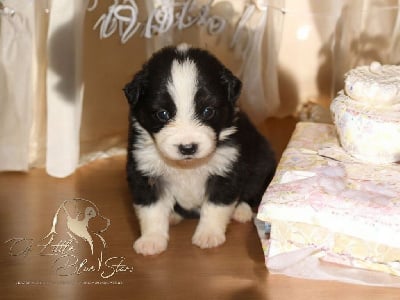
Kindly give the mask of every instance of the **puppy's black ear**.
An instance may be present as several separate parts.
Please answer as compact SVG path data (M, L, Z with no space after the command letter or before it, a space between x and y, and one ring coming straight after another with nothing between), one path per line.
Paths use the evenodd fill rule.
M235 76L232 73L232 72L227 69L224 69L221 76L222 77L222 81L223 83L226 87L227 88L228 100L233 104L237 101L239 97L241 92L242 84L240 80Z
M134 77L132 81L127 84L126 85L123 90L130 106L133 107L135 106L140 98L143 94L146 82L147 74L146 76L146 71L147 70L143 69L137 73Z

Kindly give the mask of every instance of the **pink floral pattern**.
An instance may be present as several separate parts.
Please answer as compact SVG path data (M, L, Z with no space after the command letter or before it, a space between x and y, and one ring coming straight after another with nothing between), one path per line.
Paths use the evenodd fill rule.
M265 248L267 257L280 254L304 247L314 247L324 253L325 260L369 269L382 271L400 276L400 164L380 165L361 163L346 153L340 146L334 125L309 123L298 123L292 138L283 154L275 176L264 195L258 214L258 219L272 224L271 239L271 248ZM369 254L365 249L372 249Z

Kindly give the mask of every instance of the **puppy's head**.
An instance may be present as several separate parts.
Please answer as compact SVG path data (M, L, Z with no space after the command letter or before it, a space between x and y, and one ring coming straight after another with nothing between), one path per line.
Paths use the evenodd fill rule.
M241 88L241 82L213 56L204 50L189 47L185 44L177 47L167 47L154 54L150 59L126 86L124 90L130 106L131 114L152 137L158 150L165 158L176 161L205 158L215 150L219 141L225 138L235 130L232 126L235 110L235 103L239 96Z

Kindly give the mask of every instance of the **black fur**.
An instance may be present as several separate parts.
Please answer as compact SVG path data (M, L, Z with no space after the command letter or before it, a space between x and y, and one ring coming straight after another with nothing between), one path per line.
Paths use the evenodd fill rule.
M161 108L167 108L173 119L176 109L166 87L169 78L173 60L183 60L189 58L195 63L198 70L198 91L195 96L196 116L200 121L210 127L218 134L225 128L235 125L238 131L222 141L217 141L217 147L235 147L239 149L240 154L237 160L232 164L230 173L225 176L209 176L206 189L209 201L221 205L233 203L237 199L247 202L254 207L258 205L265 190L274 175L276 164L274 154L265 138L259 133L243 113L237 113L235 107L241 91L241 82L213 56L204 50L191 48L184 52L178 51L173 47L167 47L156 53L152 57L125 87L124 91L130 106L127 169L127 178L133 194L135 204L146 206L156 202L160 196L168 187L161 176L156 178L147 176L138 170L137 163L131 153L138 146L138 133L133 125L136 121L152 135L162 130L164 124L155 117L155 112ZM217 108L214 117L210 119L204 119L202 112L204 108L210 105ZM182 214L190 217L194 216L195 212L187 211L177 203L174 209Z

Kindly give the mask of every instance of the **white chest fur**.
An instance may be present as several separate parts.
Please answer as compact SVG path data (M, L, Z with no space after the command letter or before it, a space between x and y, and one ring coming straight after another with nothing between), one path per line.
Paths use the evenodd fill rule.
M190 209L199 208L206 199L206 183L209 176L205 170L184 170L171 170L166 174L163 175L163 179L165 180L165 189L167 189L169 193L182 207L186 209Z

